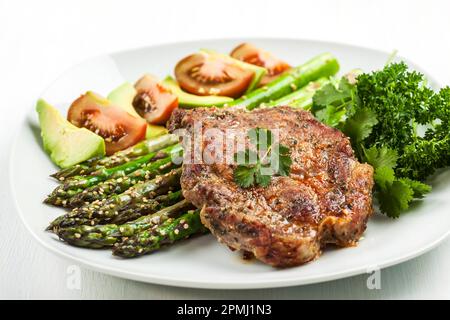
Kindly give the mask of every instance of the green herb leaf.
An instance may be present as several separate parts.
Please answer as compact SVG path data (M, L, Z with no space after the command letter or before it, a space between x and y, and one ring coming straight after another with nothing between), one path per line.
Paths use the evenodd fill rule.
M274 136L270 130L259 128L248 130L248 137L250 142L259 152L248 149L237 152L234 156L235 161L238 165L233 172L234 181L243 188L248 188L252 186L258 185L266 188L270 183L273 175L287 176L290 172L290 167L292 164L292 160L290 156L290 151L288 147L284 145L274 143Z
M431 192L432 187L428 185L419 181L413 180L406 178L402 178L398 180L409 186L413 191L413 197L417 199L420 199L424 197L427 193Z
M390 167L386 166L383 166L376 168L374 174L374 180L377 185L380 189L387 190L388 186L392 184L394 182L395 178L394 170Z
M251 143L255 146L257 151L263 150L267 150L272 144L273 139L274 141L273 133L269 130L261 128L253 128L255 129L250 129L247 134Z
M276 173L281 176L288 176L290 173L290 168L292 164L292 160L290 156L290 151L288 147L281 144L279 144L277 148L274 149L277 150L278 148L278 152L273 151L274 158L279 160Z
M410 203L413 199L414 195L414 191L410 186L403 182L397 180L387 186L377 193L381 211L391 218L398 218L401 212L408 209Z
M244 188L247 188L254 185L255 181L255 172L256 174L258 168L256 166L252 167L244 165L238 165L236 169L235 169L233 173L234 177L234 181L240 186Z
M367 161L374 167L374 180L376 185L377 195L380 205L380 210L388 216L394 218L399 217L400 213L408 208L410 204L413 200L422 198L431 191L431 187L421 182L406 178L402 178L398 179L395 175L394 167L396 167L397 155L395 151L385 147L379 149L374 146L364 151Z
M376 169L382 167L395 168L397 163L398 156L396 151L388 148L384 146L380 148L373 146L363 150L364 154L364 160L371 165Z
M346 119L348 117L352 115L356 105L359 105L359 99L356 93L356 85L349 82L348 78L345 76L340 80L338 85L331 83L326 85L315 93L313 97L313 104L312 111L316 118L323 123L332 127L339 127Z
M337 127L345 118L347 111L345 108L340 107L336 107L332 105L327 105L327 106L320 110L316 111L315 116L319 121L331 127Z
M329 105L343 104L349 99L351 99L352 95L352 91L355 86L351 85L345 77L343 77L340 82L338 88L335 84L330 83L324 86L314 94L313 99L313 104L317 110L318 107L319 109L324 108Z
M241 151L237 152L234 156L234 161L238 164L256 165L258 162L258 156L256 152L252 150L246 149L245 151Z
M373 128L378 122L377 118L375 113L369 109L365 108L359 109L348 119L343 127L343 131L351 140L353 145L358 145L365 139L369 136Z
M264 175L261 173L261 169L256 172L256 177L255 181L257 185L259 185L263 187L267 187L270 184L271 180L271 175ZM270 168L265 168L268 169Z

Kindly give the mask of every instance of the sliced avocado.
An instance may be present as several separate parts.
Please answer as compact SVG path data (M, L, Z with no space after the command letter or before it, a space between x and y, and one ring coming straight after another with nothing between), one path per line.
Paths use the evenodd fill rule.
M166 127L159 125L148 124L146 134L146 139L154 138L168 133L168 131Z
M216 51L208 49L201 49L200 52L204 52L202 53L217 55L224 58L242 68L254 72L254 76L252 80L245 93L251 92L252 91L257 88L262 78L267 74L267 70L265 68L247 63L246 62L235 59L228 55L216 52Z
M186 92L181 89L176 80L169 76L167 76L161 83L174 94L178 97L178 102L180 107L185 108L206 107L217 106L221 106L234 100L233 98L222 96L199 96L192 94Z
M101 106L105 106L106 107L111 105L111 102L106 98L92 91L87 91L86 94L88 96L97 104Z
M133 116L141 118L139 114L135 110L132 104L134 98L136 94L136 90L132 84L128 82L125 82L110 93L106 98L114 105L116 105L126 111ZM163 126L148 124L146 135L146 139L152 138L168 133L168 130Z
M103 138L85 128L78 128L62 117L58 110L51 106L45 100L40 99L37 103L36 108L39 118L44 148L50 155L53 162L62 168L65 168L79 163L95 156L103 156L105 153L105 143Z
M128 82L125 82L110 92L107 98L112 104L118 106L132 115L136 117L140 117L133 107L132 102L136 94L136 90L132 84Z

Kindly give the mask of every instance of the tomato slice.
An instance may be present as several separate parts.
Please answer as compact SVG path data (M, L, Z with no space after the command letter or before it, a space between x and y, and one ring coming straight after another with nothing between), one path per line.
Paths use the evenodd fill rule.
M103 137L105 141L106 150L106 154L109 155L129 147L144 139L147 127L146 121L132 116L121 108L111 105L108 100L99 95L89 91L73 102L68 111L68 120L77 127L84 127Z
M248 43L243 43L236 47L230 54L233 58L252 64L266 68L268 70L268 74L263 77L259 85L263 86L272 81L278 77L283 73L291 68L291 66L285 62L275 57L270 53L254 46Z
M145 75L136 82L135 86L137 93L133 101L133 105L137 113L144 118L145 118L148 123L153 124L165 124L170 117L173 110L178 107L178 97L160 83L157 79L150 75Z
M240 96L244 93L251 82L254 75L252 71L244 69L229 61L219 55L209 54L202 52L183 58L175 67L175 76L181 88L190 93L202 96L215 95L226 96L236 98Z

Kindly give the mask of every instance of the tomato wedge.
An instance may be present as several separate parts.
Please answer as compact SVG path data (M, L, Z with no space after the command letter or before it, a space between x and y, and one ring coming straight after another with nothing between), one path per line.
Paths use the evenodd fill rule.
M190 93L202 96L215 95L226 96L236 98L240 96L244 93L251 82L254 74L251 70L246 70L227 60L219 55L209 54L202 52L183 58L175 67L175 76L181 88Z
M270 53L254 46L248 43L243 43L236 47L230 54L233 58L252 64L266 68L268 70L268 74L263 77L259 85L263 86L272 81L278 77L283 73L291 68L291 66L285 62L275 57Z
M122 109L112 105L108 100L97 94L89 91L73 102L68 111L68 120L77 127L84 127L104 138L106 147L106 154L109 155L129 147L144 139L147 127L146 121L132 116Z
M147 74L136 82L135 86L137 93L133 101L133 105L137 113L141 116L146 119L147 122L151 124L165 124L170 117L173 110L178 107L178 97L165 87L154 77Z

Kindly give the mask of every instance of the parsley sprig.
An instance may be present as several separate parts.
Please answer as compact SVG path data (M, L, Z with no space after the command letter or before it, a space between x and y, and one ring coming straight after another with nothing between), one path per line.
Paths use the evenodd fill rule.
M409 207L413 200L423 198L432 188L423 181L437 169L450 165L450 88L446 87L437 92L428 87L423 75L414 71L410 71L405 63L388 64L383 70L359 75L354 85L345 76L337 83L326 85L314 95L312 111L319 120L344 132L351 140L353 148L359 160L371 164L374 168L375 194L379 201L381 211L390 217L396 218Z
M292 161L289 148L282 144L275 142L275 138L273 134L270 130L261 128L255 128L248 131L247 135L251 144L255 149L248 148L243 151L237 152L234 156L234 161L238 164L233 173L235 182L243 188L247 188L258 185L266 188L270 184L272 176L278 175L281 176L289 176Z

